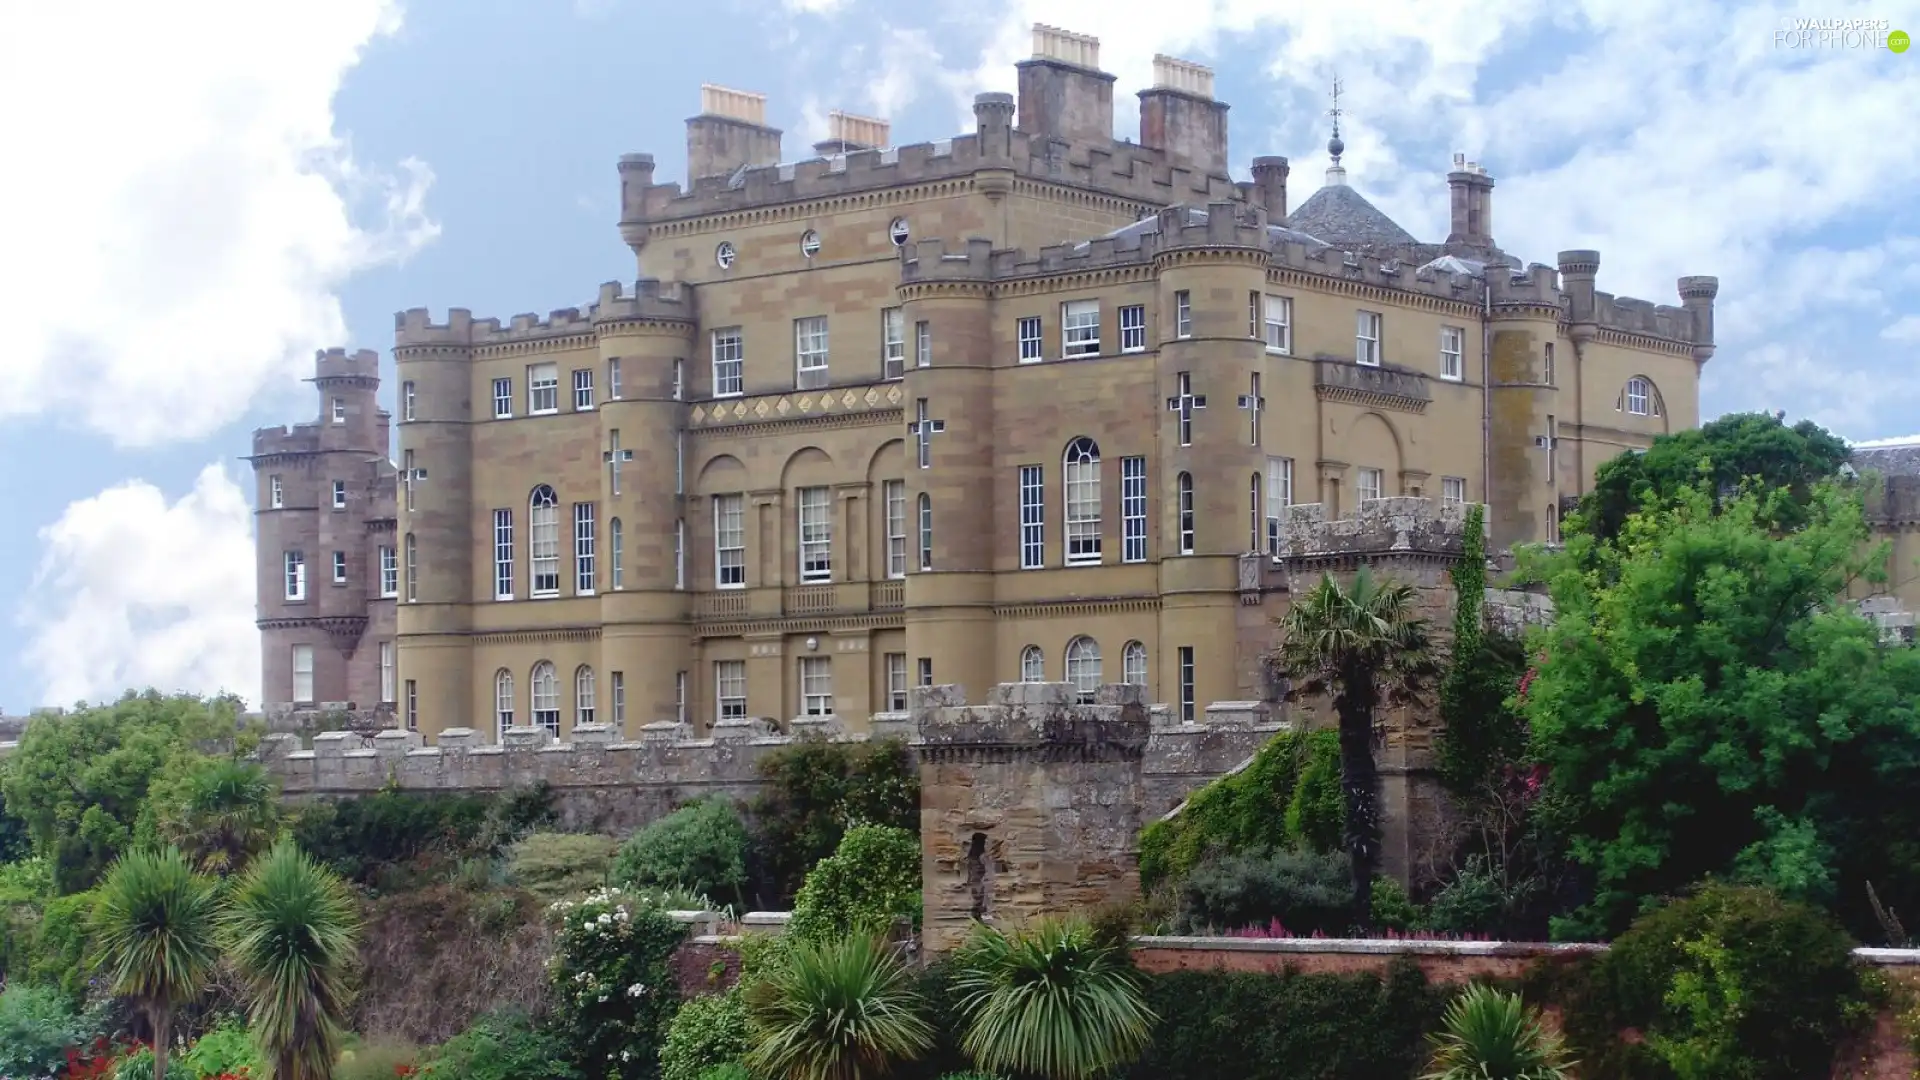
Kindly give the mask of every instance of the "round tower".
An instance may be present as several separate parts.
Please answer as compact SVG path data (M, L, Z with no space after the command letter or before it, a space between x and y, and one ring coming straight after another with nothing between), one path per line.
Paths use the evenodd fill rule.
M599 405L602 508L600 584L602 671L621 672L625 733L634 736L644 724L677 719L677 673L687 673L686 694L696 685L687 625L690 612L687 543L692 481L686 443L685 369L694 352L696 321L691 291L677 284L641 279L630 296L616 283L604 284L593 317L606 384L604 401ZM606 722L614 721L609 684Z
M420 731L428 737L445 729L473 727L479 720L477 680L487 677L472 671L470 639L474 546L491 543L474 518L471 502L471 454L468 434L475 391L471 369L472 318L465 309L451 309L447 324L432 324L425 309L414 309L396 316L395 362L403 399L414 403L400 417L397 508L401 582L396 617L397 677L415 690Z
M1157 488L1160 500L1160 638L1158 683L1173 701L1182 685L1182 649L1189 649L1196 702L1236 697L1235 648L1230 636L1237 599L1239 556L1264 546L1265 453L1261 429L1268 391L1261 307L1268 254L1265 215L1259 208L1217 202L1208 207L1204 223L1183 206L1160 211L1155 258L1159 308L1158 380L1161 400Z
M1571 347L1560 344L1561 294L1554 269L1536 264L1522 277L1490 266L1489 375L1490 434L1488 447L1491 485L1487 495L1491 546L1499 550L1517 543L1558 543L1562 495L1578 493L1580 480L1571 474L1572 457L1560 445L1557 385L1564 379L1578 379L1572 365Z
M911 357L904 378L902 406L909 549L904 593L906 648L916 678L924 661L930 661L935 682L962 685L971 694L982 694L995 683L994 562L994 542L1001 531L980 526L980 516L994 506L995 422L992 367L996 356L989 291L991 242L978 238L968 242L964 258L949 257L941 240L922 241L903 254L903 281L899 294L912 342L922 321L927 324L931 354L929 367L919 367ZM931 550L922 551L922 538L930 524Z

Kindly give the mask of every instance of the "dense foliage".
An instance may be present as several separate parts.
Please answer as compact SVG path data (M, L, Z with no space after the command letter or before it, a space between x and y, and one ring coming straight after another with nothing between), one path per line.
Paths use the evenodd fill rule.
M776 1080L864 1080L886 1076L898 1065L921 1058L934 1047L935 1030L927 1017L928 1005L898 952L875 936L857 934L826 942L797 942L782 959L743 987L750 1048L745 1061L750 1072Z
M619 845L611 838L595 834L551 833L532 833L516 842L505 851L506 875L511 883L549 902L584 893L605 883Z
M493 795L417 793L390 788L359 798L313 803L302 807L291 828L301 849L353 882L377 888L402 888L415 884L420 871L467 858L493 859L516 840L555 821L551 791L543 784Z
M573 1065L571 1052L560 1035L537 1026L525 1013L514 1011L479 1016L470 1027L438 1048L416 1075L441 1080L584 1080L585 1075Z
M610 883L627 887L684 888L723 903L740 905L747 880L748 832L733 804L724 798L712 797L693 802L640 830L622 845L612 865Z
M345 1021L353 990L351 976L356 962L360 921L358 906L344 881L284 839L250 864L229 891L221 918L227 958L239 984L250 1031L275 1080L326 1080L345 1040Z
M1811 495L1803 528L1779 536L1768 531L1790 492L1749 493L1715 506L1705 492L1679 493L1670 507L1631 517L1616 545L1571 537L1566 554L1543 563L1556 607L1556 622L1539 640L1546 654L1523 702L1538 759L1549 769L1554 823L1598 884L1593 902L1558 926L1566 936L1602 937L1625 926L1646 899L1669 893L1709 875L1733 875L1776 887L1789 896L1860 910L1869 879L1898 908L1920 900L1913 836L1920 788L1920 651L1882 648L1877 629L1836 599L1869 566L1859 498L1827 485Z
M921 910L921 850L918 838L905 830L875 825L857 825L847 831L833 855L820 861L808 874L794 904L787 932L804 941L823 942L851 935L888 933L897 918L918 922Z
M1343 813L1338 776L1339 749L1337 732L1323 731L1309 733L1281 732L1267 742L1244 769L1206 784L1188 798L1179 815L1147 824L1139 840L1142 886L1148 893L1183 879L1208 855L1259 852L1276 847L1317 852L1337 850L1340 840Z
M975 1063L988 1070L1052 1080L1092 1080L1135 1061L1147 1047L1158 1018L1144 1000L1140 977L1122 948L1100 938L1086 918L1047 918L1013 933L979 926L956 958L952 986L956 1010L965 1020L964 1050Z
M1439 1031L1431 1037L1435 1055L1421 1080L1569 1080L1573 1063L1559 1034L1543 1021L1538 1010L1527 1005L1519 995L1481 984L1467 986L1446 1008Z
M757 824L754 847L755 877L760 883L756 904L778 907L791 901L812 865L834 853L848 827L862 822L919 832L919 775L904 743L893 739L851 744L807 739L762 757L757 767L764 786L750 814Z
M1237 853L1218 853L1205 858L1180 882L1175 928L1176 933L1218 933L1277 924L1293 934L1344 936L1352 928L1354 917L1348 857L1335 852L1257 850Z
M1450 570L1455 599L1455 614L1449 660L1439 686L1438 705L1444 731L1436 745L1440 776L1457 797L1470 801L1484 799L1488 785L1500 783L1505 771L1525 758L1527 728L1510 701L1526 668L1520 643L1490 630L1486 624L1485 591L1487 585L1483 506L1476 504L1467 509L1462 557Z
M737 986L723 993L694 998L684 1003L671 1020L661 1051L660 1080L701 1080L710 1069L741 1061L749 1049L747 1015L741 989Z
M668 962L687 931L643 894L605 887L579 900L557 902L552 909L559 923L555 954L549 966L549 980L559 1004L551 1025L575 1063L588 1075L618 1080L654 1077L667 1027L680 1001Z
M54 989L11 982L0 994L0 1077L43 1077L53 1075L57 1067L66 1061L69 1048L86 1043L97 1033L97 1026L91 1019L77 1014L66 997Z
M177 848L153 851L137 850L121 856L107 872L92 925L100 947L101 964L113 990L146 1013L155 1056L155 1076L165 1078L175 1013L201 996L219 958L216 922L216 899L212 882L199 876Z

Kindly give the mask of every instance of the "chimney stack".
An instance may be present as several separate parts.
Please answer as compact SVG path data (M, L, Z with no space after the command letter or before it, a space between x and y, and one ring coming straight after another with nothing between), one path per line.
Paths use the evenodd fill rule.
M829 134L827 140L814 144L814 151L818 156L826 157L861 150L886 148L890 143L890 123L886 120L859 116L835 110L829 113Z
M1495 185L1493 179L1479 163L1467 161L1464 154L1456 153L1453 157L1454 170L1448 174L1451 206L1451 232L1446 243L1482 250L1495 248L1491 218L1491 191Z
M1172 158L1208 175L1227 175L1228 149L1228 105L1214 100L1214 73L1210 68L1162 54L1153 58L1154 87L1139 93L1141 144L1168 153Z
M704 177L729 175L742 166L778 165L781 154L781 131L765 124L766 95L706 84L701 87L701 114L687 120L689 184Z
M1252 165L1254 201L1265 208L1270 224L1279 225L1285 220L1288 210L1287 182L1290 170L1288 158L1279 156L1262 156L1254 159Z
M1099 39L1035 23L1033 30L1034 57L1018 64L1018 129L1035 136L1057 138L1074 143L1106 145L1113 141L1113 85L1116 77L1099 70Z

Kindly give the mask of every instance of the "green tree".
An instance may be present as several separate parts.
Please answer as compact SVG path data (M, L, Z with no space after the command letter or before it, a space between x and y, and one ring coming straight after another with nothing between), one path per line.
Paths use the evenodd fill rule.
M1050 1080L1090 1080L1133 1062L1147 1047L1157 1018L1145 1001L1142 982L1121 947L1100 939L1087 919L1072 917L1044 919L1013 935L981 925L956 957L953 989L966 1027L961 1046L982 1069Z
M1748 492L1718 505L1704 490L1681 491L1672 505L1631 516L1616 544L1570 536L1567 551L1541 563L1556 606L1556 621L1536 638L1546 654L1521 706L1533 731L1534 753L1547 768L1554 825L1596 880L1595 899L1555 933L1604 936L1625 927L1645 899L1669 894L1708 875L1732 875L1775 887L1792 898L1865 904L1865 880L1906 902L1918 899L1912 849L1920 776L1920 651L1882 647L1877 630L1840 600L1850 580L1884 562L1885 551L1863 552L1868 534L1858 493L1830 484L1816 487L1805 504L1803 527L1781 535L1772 528L1797 498L1789 488Z
M228 758L189 758L180 759L155 780L150 797L150 809L158 836L185 852L203 872L225 875L241 870L246 862L270 846L280 833L281 821L277 784L259 764Z
M750 1047L746 1062L753 1074L776 1080L874 1080L888 1075L899 1064L919 1059L934 1046L936 1031L927 1018L928 1004L915 987L912 975L894 950L878 938L857 934L826 943L796 943L784 956L744 989Z
M1449 571L1455 593L1455 616L1448 664L1438 688L1439 707L1444 726L1437 748L1440 776L1456 795L1473 801L1483 797L1486 786L1506 766L1523 758L1527 747L1524 721L1509 703L1525 670L1524 655L1517 641L1488 630L1485 613L1486 561L1483 506L1476 504L1468 508L1462 557Z
M198 744L220 740L234 742L238 729L239 701L229 698L205 699L184 695L167 697L152 691L125 696L117 702L34 719L0 773L0 784L9 812L25 822L35 850L52 865L56 888L63 893L88 889L121 852L132 845L145 813L150 785L175 758L196 754Z
M1620 535L1628 519L1650 499L1657 505L1669 505L1680 493L1694 490L1704 480L1715 497L1734 492L1751 477L1767 490L1784 489L1792 496L1771 506L1776 526L1793 527L1804 522L1815 485L1834 476L1850 455L1845 442L1809 420L1789 427L1779 418L1768 414L1728 414L1697 428L1657 437L1645 453L1625 453L1598 466L1593 488L1582 500L1579 515L1582 528L1597 539L1609 542Z
M751 815L757 826L754 849L762 892L760 903L788 904L813 865L833 853L849 826L863 822L906 829L917 834L919 827L919 776L904 743L896 738L864 743L843 743L808 739L763 757L757 767L763 783Z
M681 888L724 902L741 903L746 879L746 860L750 836L732 802L715 796L688 804L634 834L617 853L608 878L613 885L632 888Z
M339 1052L350 998L349 976L356 958L359 922L354 898L341 879L310 859L289 841L282 840L248 867L233 889L224 924L228 955L238 975L252 1030L272 1080L327 1080Z
M826 941L854 934L886 934L897 917L917 920L921 910L921 847L917 836L905 830L874 825L858 825L848 830L834 854L814 866L796 897L788 933L806 941Z
M133 851L119 858L106 874L92 922L100 951L100 968L116 993L126 997L147 1016L152 1031L155 1080L165 1080L175 1011L200 996L219 958L215 894L212 882L198 875L180 850L169 848L156 851Z
M1415 615L1416 595L1405 583L1377 579L1363 566L1345 590L1329 574L1293 604L1279 622L1282 639L1272 658L1294 681L1294 694L1330 695L1338 723L1346 817L1344 843L1351 862L1356 920L1362 929L1370 928L1372 882L1379 852L1378 779L1373 753L1375 708L1413 695L1431 672L1426 620Z

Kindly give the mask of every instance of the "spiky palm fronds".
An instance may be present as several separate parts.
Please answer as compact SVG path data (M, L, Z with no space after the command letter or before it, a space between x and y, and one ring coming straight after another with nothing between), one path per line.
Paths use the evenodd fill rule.
M755 1075L780 1080L871 1080L888 1075L895 1065L920 1058L933 1044L935 1032L925 1016L927 1003L913 987L909 972L893 950L876 938L857 935L824 944L797 943L782 960L747 986L745 991L751 1048L746 1061Z
M1567 1080L1575 1063L1568 1059L1562 1039L1542 1022L1537 1011L1526 1006L1519 995L1506 993L1484 985L1474 985L1453 1000L1444 1013L1441 1031L1430 1037L1435 1049L1429 1070L1421 1080Z
M984 1070L1063 1080L1090 1080L1135 1060L1148 1044L1157 1017L1145 1002L1140 979L1121 949L1101 940L1091 923L1081 918L1044 919L1015 934L981 926L959 954L954 985L967 1026L962 1049Z
M224 924L228 950L249 1007L249 1025L273 1080L327 1080L340 1047L344 1018L351 995L350 977L357 954L359 919L354 898L339 878L311 860L291 842L283 840L251 864L234 889Z
M196 873L180 850L168 848L155 851L133 851L124 855L108 870L93 917L100 967L116 993L125 996L146 1013L153 1030L156 1080L164 1080L173 1011L199 997L218 961L217 908L213 884Z

